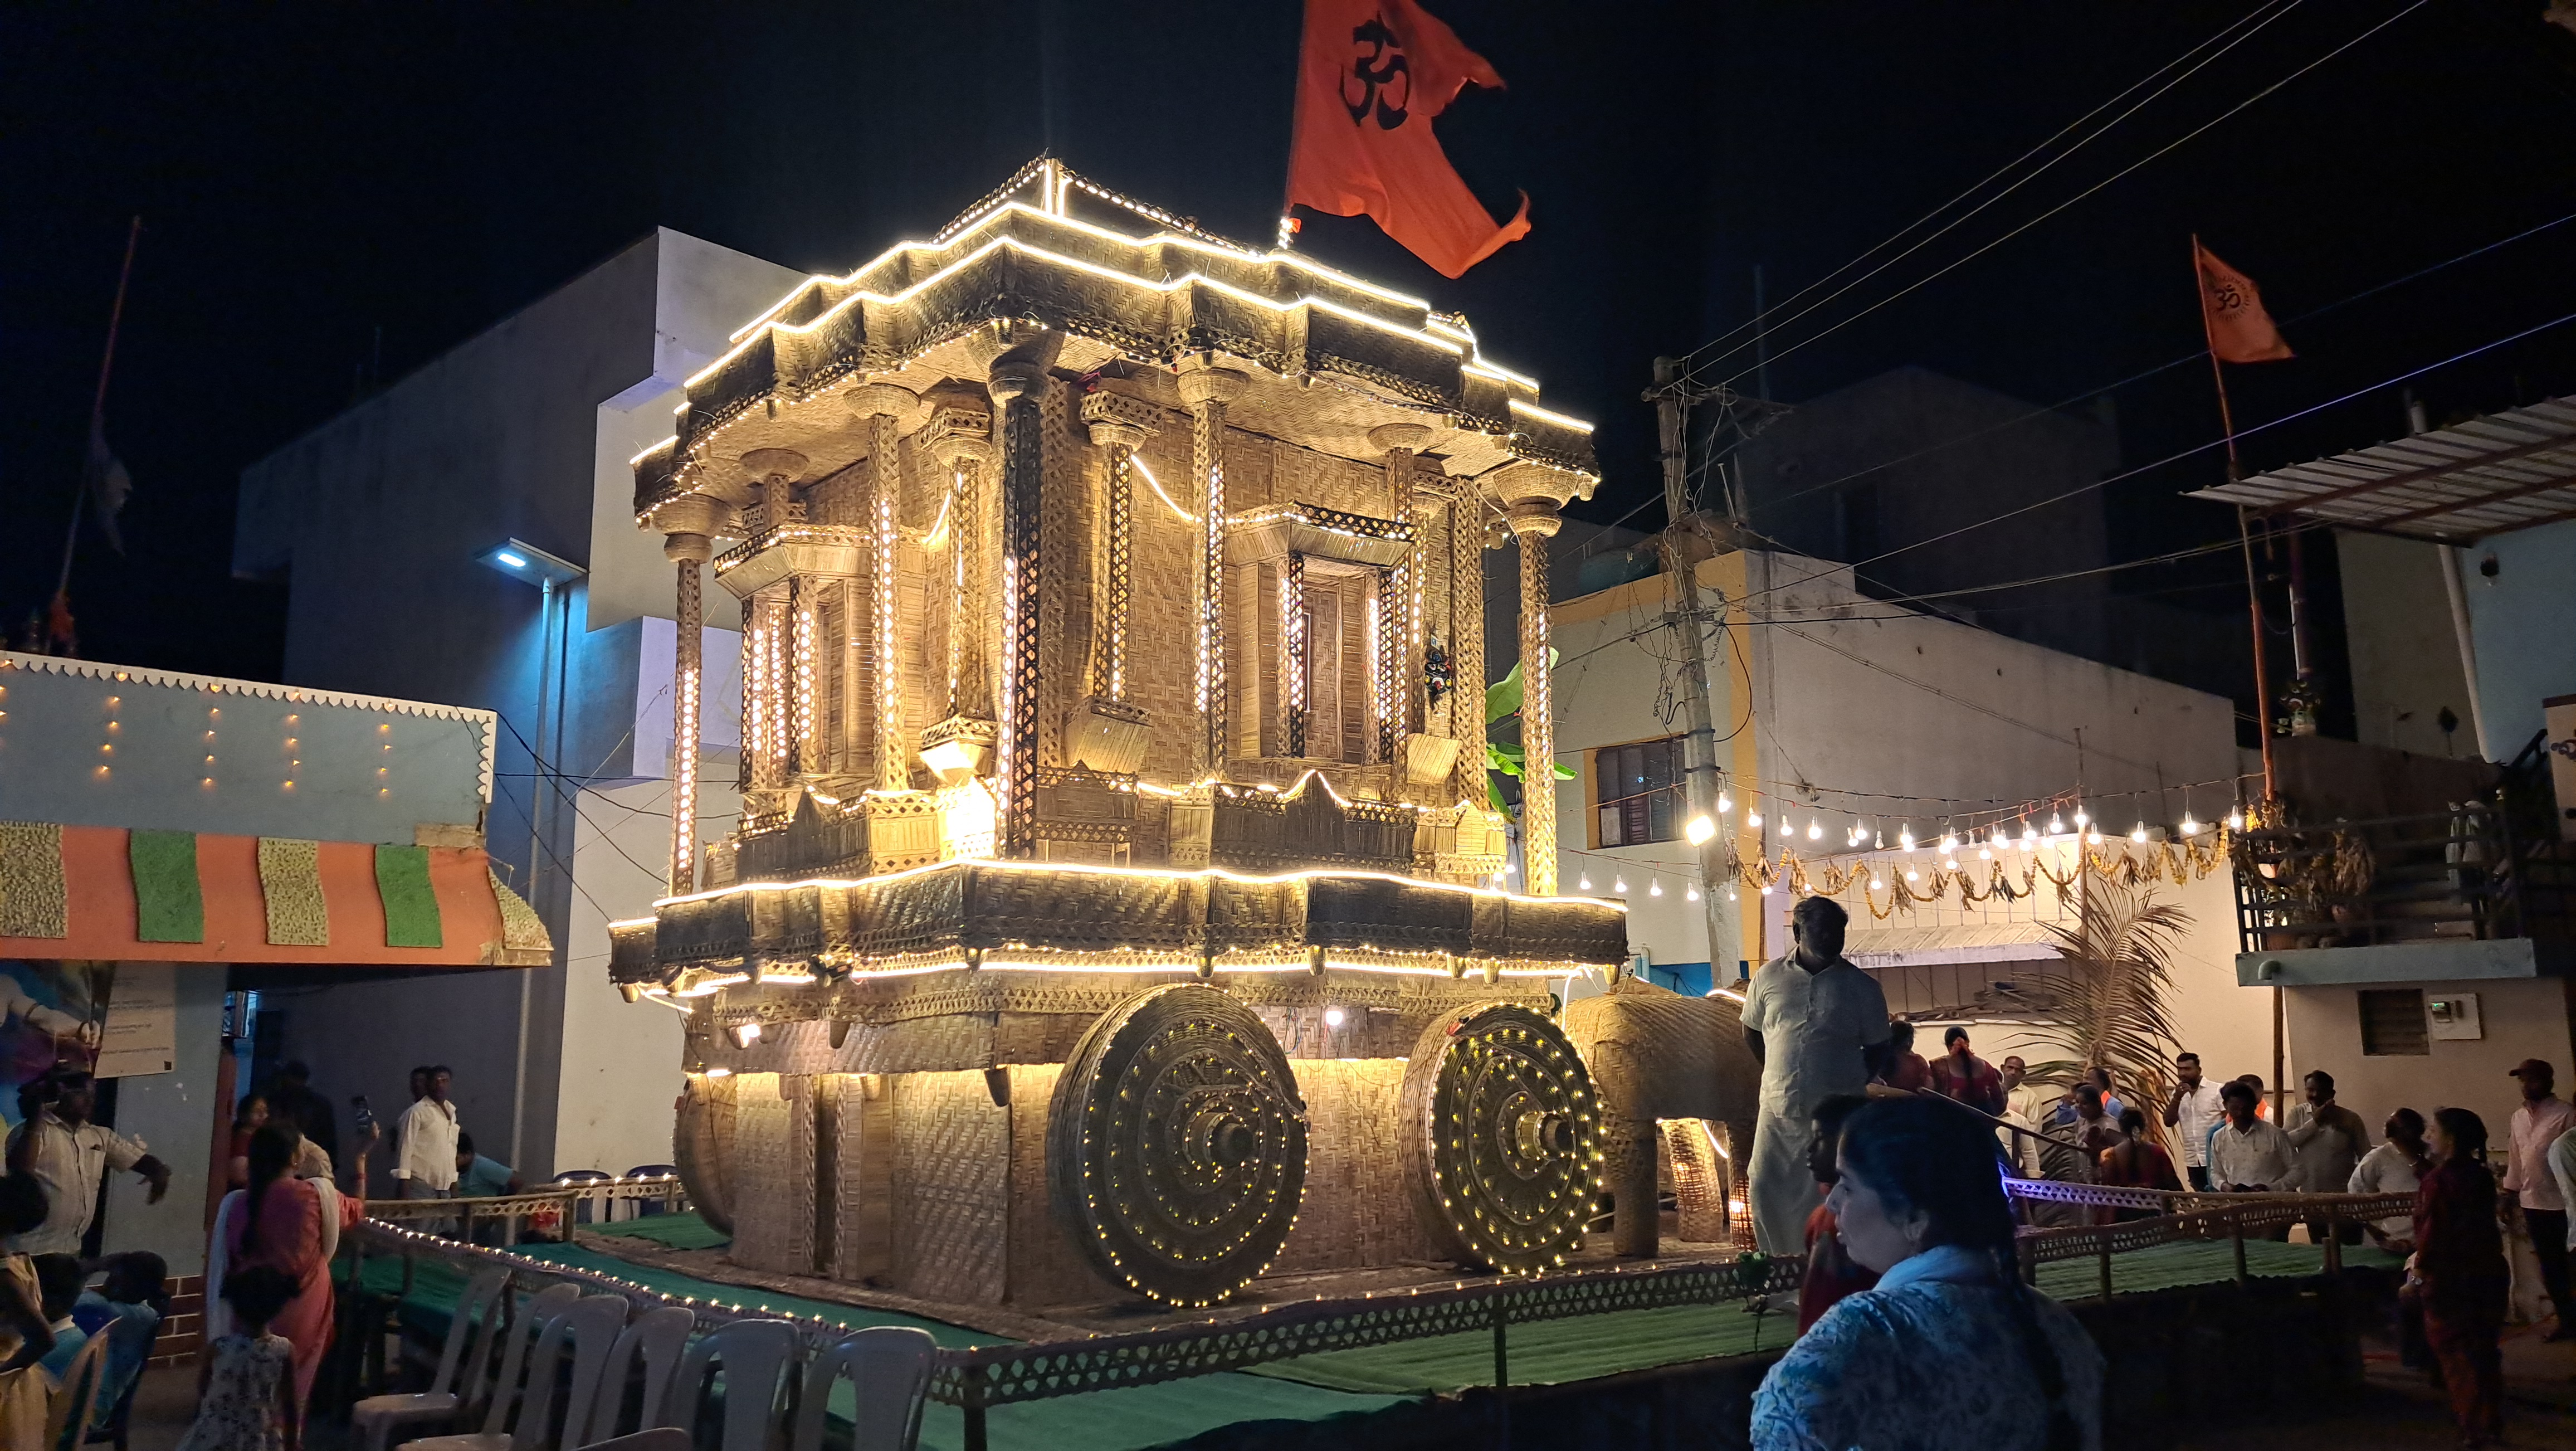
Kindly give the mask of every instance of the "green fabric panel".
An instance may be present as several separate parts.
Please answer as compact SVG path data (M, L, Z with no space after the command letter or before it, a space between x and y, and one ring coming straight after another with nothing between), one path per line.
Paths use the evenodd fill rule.
M129 856L137 902L137 941L200 943L204 941L204 913L194 832L139 830L129 832Z
M438 948L444 946L438 905L429 878L427 848L378 845L375 855L375 871L386 922L387 947Z
M606 1236L643 1239L672 1249L697 1250L725 1247L731 1243L730 1235L709 1225L696 1210L652 1215L626 1220L581 1226L585 1232Z

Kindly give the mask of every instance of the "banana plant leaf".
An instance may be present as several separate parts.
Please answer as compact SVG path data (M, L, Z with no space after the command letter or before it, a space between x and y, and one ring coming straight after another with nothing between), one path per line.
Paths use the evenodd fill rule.
M1489 769L1517 778L1524 776L1526 765L1525 751L1518 744L1489 742L1487 748ZM1572 780L1577 777L1572 768L1560 760L1554 763L1554 777L1561 780Z

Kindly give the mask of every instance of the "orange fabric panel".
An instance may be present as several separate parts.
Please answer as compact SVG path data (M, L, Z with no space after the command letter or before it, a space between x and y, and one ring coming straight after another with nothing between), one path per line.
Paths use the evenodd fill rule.
M332 939L328 946L271 946L267 941L266 905L259 878L256 837L200 834L196 842L205 916L203 943L141 942L125 829L66 826L62 832L69 935L62 938L0 937L0 958L346 965L481 966L497 954L504 935L499 906L491 891L487 854L478 848L434 848L429 852L431 882L441 909L443 946L437 949L392 948L385 945L385 921L374 872L374 846L365 843L327 842L320 844L318 862Z

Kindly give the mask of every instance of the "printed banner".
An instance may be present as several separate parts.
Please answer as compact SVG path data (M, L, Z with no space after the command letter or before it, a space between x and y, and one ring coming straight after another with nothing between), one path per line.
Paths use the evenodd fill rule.
M19 1123L18 1089L60 1066L94 1069L116 968L113 963L46 960L0 960L0 1122Z
M176 1037L175 982L180 965L167 962L126 962L115 966L94 1072L102 1079L169 1072L174 1070Z

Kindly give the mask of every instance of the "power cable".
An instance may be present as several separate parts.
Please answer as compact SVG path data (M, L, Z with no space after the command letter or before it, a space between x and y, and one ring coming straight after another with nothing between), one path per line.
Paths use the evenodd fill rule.
M1894 293L1790 345L1767 352L1771 362L1825 338L1887 306L2015 238L2170 153L2268 97L2426 5L2430 0L2413 0L2407 6L2162 147ZM1727 386L1751 374L1749 367L1718 381L1718 386Z
M1992 206L2002 199L2004 196L2012 196L2011 193L2093 142L2097 137L2102 137L2102 135L2110 131L2111 127L2120 124L2120 121L2125 121L2125 119L2135 116L2138 113L2138 106L2144 106L2159 97L2194 73L2202 69L2202 67L2206 67L2222 54L2226 54L2228 49L2235 49L2244 39L2249 39L2255 33L2300 5L2300 0L2287 0L2287 3L2282 3L2282 0L2272 0L2256 10L2253 10L2245 15L2241 15L2215 34L2163 64L2144 78L2129 85L2111 98L2110 101L2104 101L2068 124L2061 126L2040 144L2037 144L2008 162L2005 163L1995 170L1992 170L1952 198L1949 198L1931 211L1924 211L1922 216L1917 216L1914 222L1908 222L1874 246L1862 251L1856 258L1852 258L1852 260L1847 260L1847 262L1836 268L1823 276L1817 278L1769 307L1766 307L1742 324L1741 327L1731 327L1731 330L1721 332L1721 335L1717 335L1709 340L1708 343L1701 343L1698 348L1692 348L1690 353L1686 353L1682 356L1682 363L1685 363L1685 381L1687 381L1687 377L1693 369L1698 366L1698 358L1717 346L1751 329L1754 332L1754 343L1747 343L1747 345L1758 345L1770 335L1770 320L1796 303L1803 296L1819 289L1819 286L1826 286L1826 283L1830 283L1846 273L1886 249L1905 239L1906 236L1935 219L1935 216L1940 216L1942 211L1947 211L2000 180L2032 157L2038 157L2070 134L2086 125L2102 112L2102 111L2110 111L2108 110L2135 93L2141 85L2147 85L2155 80L2165 76L2166 72L2172 72L2177 65L2187 61L2203 50L2218 43L2218 41L2223 41L2223 39L2228 39L2228 35L2236 31L2236 28L2241 28L2241 26L2254 26L2248 30L2244 36L2236 36L2233 40L2228 42L2226 45L2206 59L2202 59L2200 63L2167 82L2166 85L2150 95L2138 104L2138 106L2132 106L2034 169L2030 175L2022 175L2020 179L1986 199L1986 201L1983 201L1965 216L1958 216L1955 222L1950 222L1950 227L1943 227L1940 232L1932 232L1932 237L1925 237L1913 247L1906 247L1906 250L1878 265L1878 268L1870 268L1868 273L1862 273L1860 278L1852 278L1850 283L1844 283L1844 286L1831 294L1824 296L1824 299L1819 299L1819 302L1816 302L1816 307L1823 307L1826 302L1834 302L1834 299L1894 265L1924 245L1924 242L1931 242L1935 237L1940 237L1942 232L1950 232L1950 227L1957 227L1960 222L1968 222L1968 216L1976 216L1978 211L1984 211L1986 206ZM1788 322L1798 320L1798 317L1806 317L1806 312L1814 312L1814 307L1809 307L1801 310L1798 314L1793 314L1793 317L1788 317ZM1728 356L1728 353L1739 353L1739 351L1744 351L1744 345L1736 345L1736 348L1728 348L1726 353L1718 353L1718 358L1723 358L1723 356Z
M1727 334L1686 354L1685 380L1702 365L1702 353L1751 328L1755 338L1709 356L1707 363L1768 343L1771 319L1801 298L1888 247L2038 155L2137 91L2224 38L2226 43L2115 116L1965 212L1864 273L1780 321L1793 322L1833 302L1993 206L2070 157L2294 9L2303 0L2271 0L2115 96L1891 236ZM2243 33L2226 38L2243 26Z

